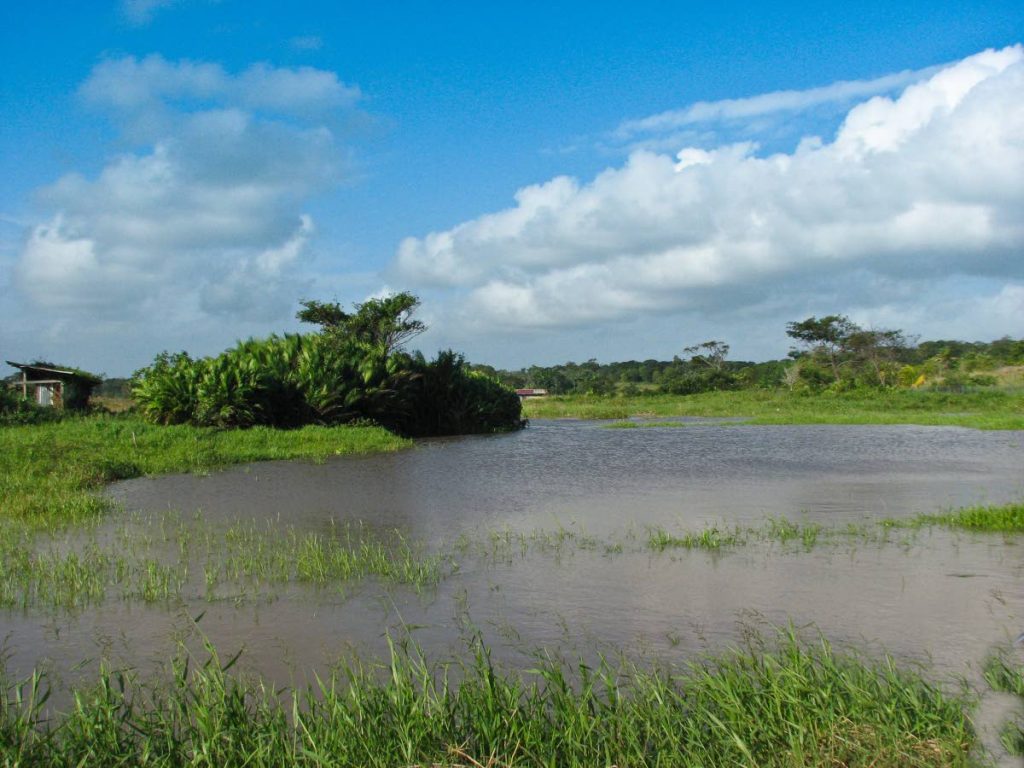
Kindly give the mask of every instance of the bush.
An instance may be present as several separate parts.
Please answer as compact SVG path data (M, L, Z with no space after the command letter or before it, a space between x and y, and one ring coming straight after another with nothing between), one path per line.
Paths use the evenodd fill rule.
M39 406L33 402L22 397L18 390L8 387L0 381L0 425L12 425L33 424L57 421L63 417L63 412L59 409Z
M194 360L184 353L159 355L152 366L135 373L133 393L147 419L162 424L188 423L199 426L244 427L259 425L294 427L312 423L333 424L369 419L406 436L465 434L508 430L522 427L519 398L512 391L485 374L471 372L462 357L451 351L440 353L433 363L400 352L385 356L353 339L333 334L311 334L246 341L214 358Z
M738 388L740 381L736 375L726 370L705 369L707 370L692 370L679 373L673 372L662 379L661 388L663 392L670 394L685 395L713 391L730 390Z
M517 395L494 378L482 373L469 370L462 356L448 350L439 353L437 359L428 363L421 358L407 358L407 367L398 374L395 381L394 397L372 416L382 425L406 436L449 435L509 431L522 427L521 404Z

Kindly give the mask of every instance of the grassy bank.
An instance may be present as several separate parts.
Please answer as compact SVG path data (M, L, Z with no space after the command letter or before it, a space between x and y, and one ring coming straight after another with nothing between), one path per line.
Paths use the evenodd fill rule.
M767 646L756 640L743 648L681 668L650 667L625 661L589 666L546 660L527 673L495 669L485 648L478 648L456 669L428 664L417 651L398 647L384 667L350 666L315 689L280 693L226 674L215 657L199 669L180 662L164 684L146 685L129 676L105 672L91 689L79 691L69 712L45 720L41 705L45 696L39 677L6 689L7 705L0 716L2 763L16 765L297 766L417 766L438 765L509 766L826 766L969 766L976 739L967 713L969 700L945 693L917 672L900 670L889 658L876 662L834 651L824 640L806 644L789 632Z
M163 473L204 471L225 465L263 460L303 458L322 461L327 456L397 450L411 444L378 427L308 427L292 430L257 428L246 430L219 430L186 426L158 427L133 417L95 417L71 418L49 424L0 427L0 524L15 521L33 526L50 526L87 520L102 512L107 504L94 491L113 480Z
M529 418L621 419L633 416L661 417L680 416L707 417L743 417L757 424L907 424L960 426L984 429L1024 429L1024 389L993 389L960 393L906 390L874 390L834 394L795 394L785 390L746 390L685 395L652 395L628 397L563 396L527 399L524 404L524 414Z

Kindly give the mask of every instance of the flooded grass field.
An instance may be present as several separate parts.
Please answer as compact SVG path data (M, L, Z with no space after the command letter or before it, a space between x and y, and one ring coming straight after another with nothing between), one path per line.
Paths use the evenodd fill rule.
M321 465L300 461L251 464L203 475L170 475L117 482L105 492L122 510L77 529L44 535L8 529L3 547L0 616L9 676L21 679L40 667L59 688L96 678L101 662L145 677L159 673L184 644L201 656L206 641L229 657L242 651L235 668L274 687L307 685L354 658L387 659L394 638L409 638L428 660L455 660L482 641L502 670L534 669L538 654L599 665L602 656L681 665L790 625L877 659L887 653L954 691L962 679L985 694L977 715L992 740L1014 709L1012 674L1000 675L992 654L1001 653L1009 671L1019 662L1013 641L1024 629L1024 536L1012 530L981 531L949 526L948 510L971 505L1003 505L1024 499L1024 434L943 427L879 426L758 426L692 419L684 428L606 429L602 422L535 422L524 432L491 437L427 440L406 451L329 459Z

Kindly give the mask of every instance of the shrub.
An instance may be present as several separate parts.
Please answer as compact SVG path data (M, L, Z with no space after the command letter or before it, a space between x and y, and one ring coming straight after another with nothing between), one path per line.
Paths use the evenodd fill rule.
M40 407L30 400L23 398L18 390L8 387L0 381L0 425L13 425L42 423L60 420L64 415L62 410L48 407Z
M396 352L387 356L357 340L335 334L291 335L246 341L214 358L194 360L184 353L159 355L152 366L135 373L133 393L147 419L162 424L190 423L198 426L243 427L258 425L293 427L311 423L332 424L369 419L402 434L414 436L462 434L508 430L522 426L518 396L489 376L471 371L461 356L451 351L440 353L435 361L427 362L421 357Z

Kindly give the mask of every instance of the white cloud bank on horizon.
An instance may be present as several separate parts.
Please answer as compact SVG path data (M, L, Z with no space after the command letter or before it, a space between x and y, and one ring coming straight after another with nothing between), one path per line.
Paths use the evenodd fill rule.
M635 150L622 167L607 169L586 184L564 176L518 190L514 207L401 243L392 266L396 277L420 286L438 288L458 303L460 320L476 330L569 329L661 313L740 311L801 295L807 286L831 281L851 307L885 306L881 316L913 317L924 288L960 275L1002 282L994 300L1017 302L1024 318L1024 142L1024 48L1020 44L1000 50L988 50L936 70L925 70L895 98L876 96L852 107L831 142L808 136L791 152L761 157L750 142L706 148L677 146L677 155ZM743 110L798 109L833 95L827 89L806 98L748 100ZM654 118L658 125L624 124L624 135L699 117L709 110L696 106ZM1021 325L992 333L1021 332ZM871 296L880 281L887 289ZM962 307L978 307L975 296Z
M342 84L334 73L308 68L288 69L259 64L233 75L217 65L150 56L141 60L130 57L100 62L79 91L89 104L110 114L126 138L143 148L113 157L94 179L70 173L39 193L43 201L56 212L50 221L32 229L14 270L14 281L23 296L64 323L86 320L130 321L140 317L156 318L163 328L177 321L192 323L203 316L219 321L267 321L289 316L308 281L299 265L314 223L301 209L311 196L336 184L345 174L345 157L330 122L340 113L350 112L359 96L358 89Z

